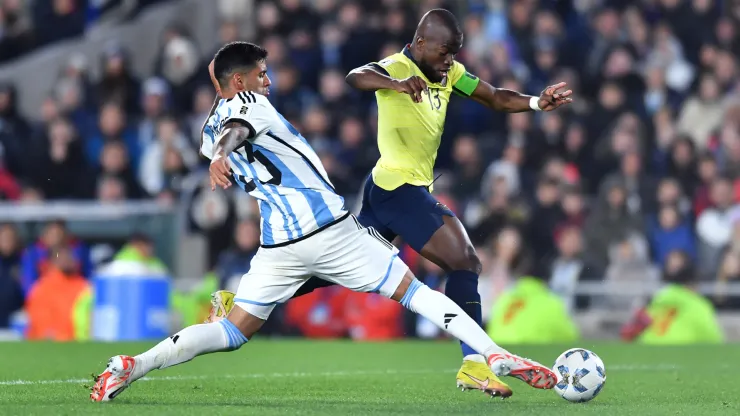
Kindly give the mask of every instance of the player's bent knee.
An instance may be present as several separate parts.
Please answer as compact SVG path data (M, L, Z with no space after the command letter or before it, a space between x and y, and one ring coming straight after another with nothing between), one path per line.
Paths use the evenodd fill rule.
M472 246L467 246L464 251L452 257L448 264L449 271L456 271L461 270L470 271L477 274L480 274L482 270L482 264L475 250Z

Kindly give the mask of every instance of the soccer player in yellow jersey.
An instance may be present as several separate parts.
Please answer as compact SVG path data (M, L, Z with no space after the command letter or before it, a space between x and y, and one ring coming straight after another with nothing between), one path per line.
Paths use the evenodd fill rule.
M481 320L480 298L477 289L481 264L462 224L449 209L437 201L431 194L434 166L444 126L447 107L452 94L470 98L494 110L509 112L550 111L571 102L572 90L562 91L566 85L562 83L549 87L538 97L527 96L513 91L495 88L466 71L464 65L454 60L463 43L463 34L454 15L445 9L433 9L422 17L411 44L398 53L351 71L346 79L351 86L360 90L375 92L378 106L378 143L381 156L365 186L362 208L358 220L365 226L374 228L390 242L398 235L415 250L444 269L448 274L445 293L480 324ZM487 390L508 387L497 379L480 355L463 343L463 365L457 376L457 387ZM509 374L537 387L535 371L518 374Z

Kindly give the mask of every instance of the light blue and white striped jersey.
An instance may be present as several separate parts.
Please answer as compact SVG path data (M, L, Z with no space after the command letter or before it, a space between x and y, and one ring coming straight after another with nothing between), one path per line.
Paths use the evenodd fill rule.
M236 180L240 187L260 201L261 225L261 242L264 247L282 245L303 238L349 215L342 197L336 193L319 158L303 136L274 108L265 96L248 92L242 92L230 100L221 100L215 112L209 119L204 129L201 151L204 156L212 159L216 141L220 139L225 124L231 122L240 123L250 130L249 139L228 157Z

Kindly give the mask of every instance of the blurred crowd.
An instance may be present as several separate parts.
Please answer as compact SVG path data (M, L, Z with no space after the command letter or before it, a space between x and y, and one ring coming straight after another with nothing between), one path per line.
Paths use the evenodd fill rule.
M740 32L740 3L724 0L549 1L525 0L414 1L392 0L369 2L326 0L216 0L221 17L220 44L209 50L198 50L184 25L173 23L164 32L150 78L142 79L129 68L130 51L112 42L97 63L72 55L33 120L18 114L15 88L0 80L0 194L8 200L96 199L102 203L145 198L171 203L180 199L186 175L205 167L197 155L200 130L214 96L205 68L221 43L241 39L258 42L269 51L268 72L272 82L270 101L314 146L338 191L353 202L378 156L375 138L377 123L374 96L350 90L343 80L349 70L401 50L412 38L418 18L430 8L445 7L457 13L465 33L465 45L457 58L474 74L496 86L537 95L549 84L565 80L576 96L570 107L549 113L495 114L470 100L452 99L437 164L440 175L434 193L463 220L485 266L480 285L486 315L499 295L521 275L539 275L574 308L588 306L588 301L571 295L580 280L654 287L670 272L670 259L678 256L691 263L695 280L728 282L740 279ZM209 264L224 285L247 269L257 243L254 204L242 193L211 192L205 182L189 194L190 229L209 238ZM1 9L0 55L37 46L47 36L60 39L65 33L42 35L38 28L74 32L66 25L36 24L33 15L15 13L25 1L4 1ZM442 272L405 250L404 256L420 275L443 282ZM722 307L738 307L737 301L719 293L711 300ZM54 13L83 1L54 0ZM102 65L101 79L89 76L91 65ZM32 32L36 43L25 43Z
M119 22L132 17L144 7L164 0L137 0L133 1L123 0L3 0L0 4L0 62L9 61L41 47L82 35L87 29L105 21Z

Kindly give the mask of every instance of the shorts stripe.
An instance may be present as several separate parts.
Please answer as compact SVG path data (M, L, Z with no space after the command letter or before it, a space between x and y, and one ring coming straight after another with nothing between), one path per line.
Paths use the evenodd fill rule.
M250 304L260 306L268 306L275 305L279 302L273 302L265 303L246 299L240 298L234 298L234 303L238 302Z
M371 291L377 293L380 289L385 283L389 277L394 262L398 255L398 253L394 253L391 259L384 277L378 286L374 289Z
M362 226L354 215L352 215L352 217L359 230L363 229L363 226Z
M389 242L376 231L373 227L369 227L368 229L367 227L368 233L368 234L375 238L382 243L388 248L392 250L393 249L393 245Z

